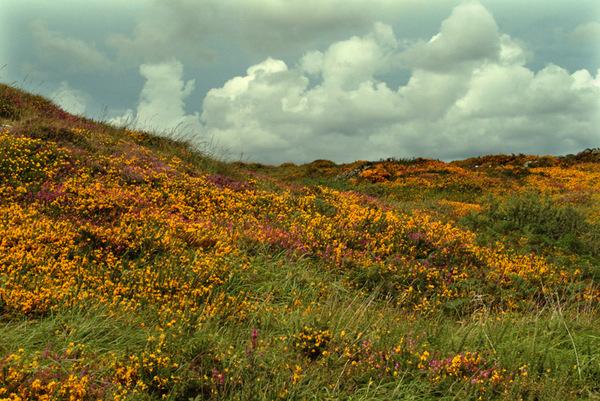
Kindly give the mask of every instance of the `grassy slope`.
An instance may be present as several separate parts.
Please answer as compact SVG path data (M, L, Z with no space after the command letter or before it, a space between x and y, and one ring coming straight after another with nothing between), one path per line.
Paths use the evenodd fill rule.
M219 162L179 142L144 133L115 128L66 114L43 98L0 85L0 123L12 125L0 132L0 397L39 399L282 399L592 399L600 397L600 331L598 327L600 215L600 164L589 154L569 160L526 156L493 156L447 164L431 160L393 160L339 166L327 161L277 167ZM338 175L362 167L361 174Z

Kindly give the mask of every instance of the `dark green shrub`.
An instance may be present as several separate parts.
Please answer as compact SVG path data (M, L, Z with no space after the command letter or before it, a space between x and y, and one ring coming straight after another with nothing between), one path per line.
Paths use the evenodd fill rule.
M598 250L594 240L600 238L600 231L587 222L584 214L572 205L562 203L547 196L534 193L527 193L513 195L503 199L493 198L488 201L488 205L480 215L472 215L464 221L477 231L484 231L496 239L500 238L517 240L522 237L527 238L529 245L525 251L537 251L541 248L547 248L558 247L572 254L597 256Z
M585 217L571 205L563 205L548 197L532 193L521 195L514 195L503 201L494 200L487 212L488 218L498 226L510 230L518 230L524 233L541 234L557 241L567 234L575 236L583 232L588 228Z
M559 241L559 245L563 248L573 253L579 254L585 252L586 245L583 240L574 235L569 233L561 237Z

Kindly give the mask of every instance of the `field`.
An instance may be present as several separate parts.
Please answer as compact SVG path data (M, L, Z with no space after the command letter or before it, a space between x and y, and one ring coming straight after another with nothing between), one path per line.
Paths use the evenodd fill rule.
M0 84L0 246L0 400L324 400L391 400L468 399L543 400L600 399L600 155L597 148L566 157L515 155L492 155L448 163L426 159L394 159L338 165L325 159L302 165L269 166L253 163L225 163L183 141L110 126L66 113L44 98Z

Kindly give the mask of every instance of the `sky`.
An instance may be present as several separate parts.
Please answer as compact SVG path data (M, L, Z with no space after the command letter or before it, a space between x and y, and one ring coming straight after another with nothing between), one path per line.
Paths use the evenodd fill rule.
M600 1L594 0L198 0L0 0L0 81L48 97L67 111L112 124L191 140L201 149L225 160L279 164L284 162L305 163L322 158L341 163L363 160L422 157L447 161L492 154L562 155L600 146Z

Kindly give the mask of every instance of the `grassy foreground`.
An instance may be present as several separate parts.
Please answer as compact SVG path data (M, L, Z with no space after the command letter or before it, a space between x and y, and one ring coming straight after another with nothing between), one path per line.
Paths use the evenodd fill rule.
M546 400L600 399L600 156L591 150L566 158L498 155L447 163L424 159L336 164L323 160L300 166L288 163L280 166L221 162L193 149L189 144L145 133L116 128L65 113L44 98L0 84L0 244L0 400L317 400L468 399Z

